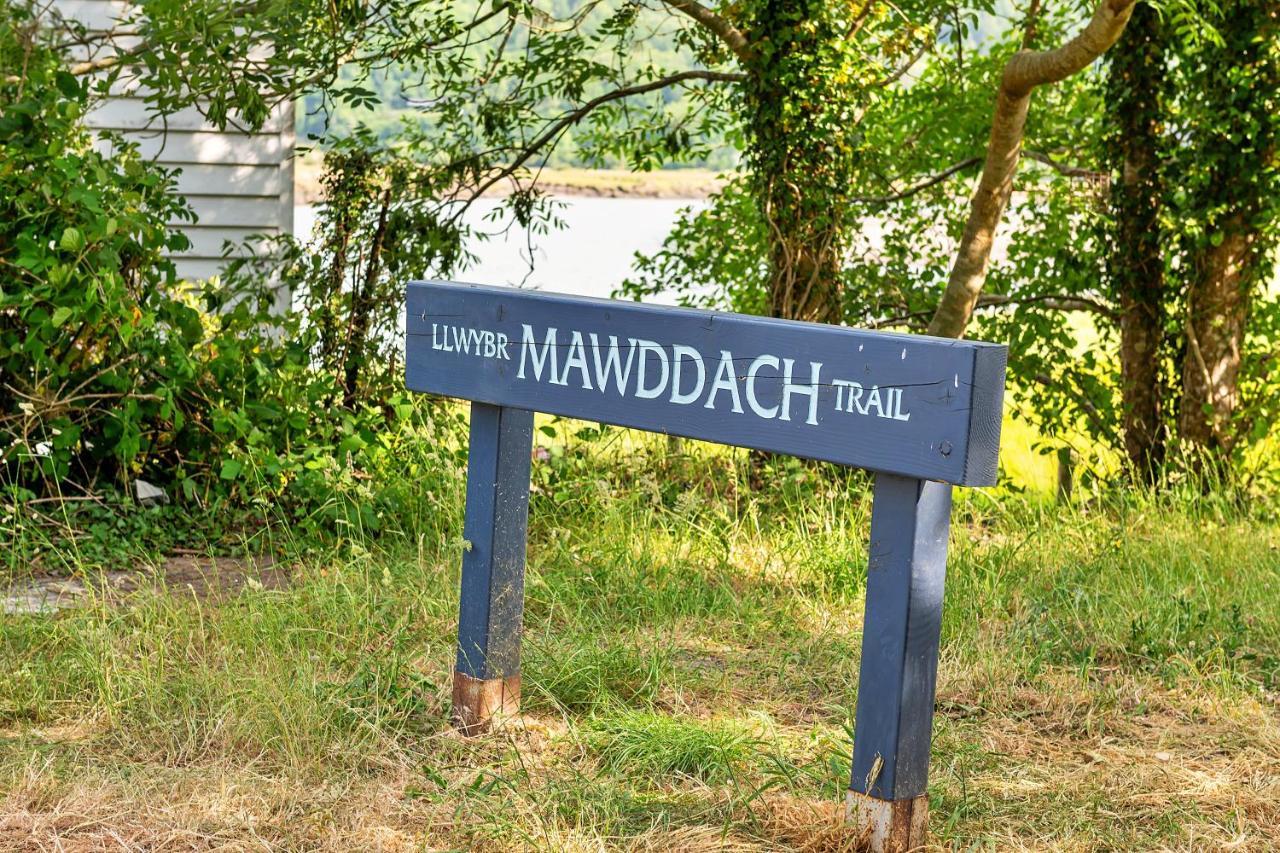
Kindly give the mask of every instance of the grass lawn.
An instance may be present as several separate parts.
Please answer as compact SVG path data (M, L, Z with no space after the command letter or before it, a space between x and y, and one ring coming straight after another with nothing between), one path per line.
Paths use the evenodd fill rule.
M324 550L295 549L284 585L209 598L159 586L53 615L6 616L0 629L0 849L653 850L853 850L856 839L841 823L856 693L869 515L864 479L804 465L780 466L767 492L747 490L745 457L687 443L683 459L664 458L657 441L612 450L572 447L536 464L527 585L523 716L484 738L463 739L447 723L460 553L461 488L423 496L420 517L378 537L356 534ZM1273 517L1211 499L1095 499L1068 509L1007 489L960 494L953 526L930 788L932 840L942 849L1276 850L1280 824L1280 526Z

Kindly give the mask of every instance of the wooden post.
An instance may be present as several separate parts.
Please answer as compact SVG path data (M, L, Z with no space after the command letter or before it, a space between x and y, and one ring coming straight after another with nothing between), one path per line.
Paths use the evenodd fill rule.
M1074 477L1074 455L1072 449L1066 445L1057 450L1057 498L1060 503L1070 503L1072 497Z
M457 655L453 684L453 717L456 726L466 735L486 732L494 716L518 713L520 688L520 655L533 413L525 410L473 402L471 414L464 535L469 545L463 554Z
M878 472L875 481L864 628L851 783L848 798L849 818L861 827L873 853L903 853L923 845L927 831L927 782L951 501L951 485Z

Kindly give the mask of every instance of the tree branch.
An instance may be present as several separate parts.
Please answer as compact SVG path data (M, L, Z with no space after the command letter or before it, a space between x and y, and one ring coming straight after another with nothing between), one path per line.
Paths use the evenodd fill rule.
M1065 312L1086 312L1098 314L1113 319L1117 317L1116 310L1102 302L1084 296L1052 294L1040 294L1019 297L1001 294L984 294L979 297L974 310L1022 305L1038 305L1050 310ZM876 321L869 326L876 329L897 326L932 314L934 309L925 309Z
M530 143L520 150L516 158L478 187L472 198L481 196L499 182L517 171L546 145L554 140L569 127L575 124L602 105L629 97L659 90L675 84L691 80L702 80L712 82L743 82L746 78L746 74L700 70L695 69L674 74L645 83L622 87L595 97L576 109L560 117Z
M1022 156L1047 166L1066 177L1093 180L1103 180L1109 177L1107 173L1082 167L1068 165L1054 159L1047 154L1037 151L1023 150Z
M942 182L953 175L977 164L982 161L980 157L974 156L961 161L907 189L884 196L864 197L855 196L852 200L863 203L874 204L887 204L905 199Z
M754 57L754 51L746 36L729 21L694 0L662 0L666 4L696 21L724 42L743 63L750 62Z
M891 73L877 84L880 87L886 87L895 83L903 77L924 55L933 45L934 40L930 37L922 41L916 52L911 55Z
M1038 304L1051 310L1071 312L1080 311L1095 313L1113 319L1117 319L1117 312L1110 306L1102 302L1084 296L1046 294L1018 297L1001 294L984 294L979 297L976 308L998 307L1011 305Z
M1138 0L1101 0L1090 21L1082 31L1060 48L1047 51L1020 50L1006 64L1002 77L1002 87L1014 95L1025 95L1038 86L1056 83L1084 69L1110 48L1120 37Z

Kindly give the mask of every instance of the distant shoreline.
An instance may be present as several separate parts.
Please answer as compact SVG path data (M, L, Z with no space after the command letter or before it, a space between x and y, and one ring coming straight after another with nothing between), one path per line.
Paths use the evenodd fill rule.
M641 173L613 169L547 168L540 171L537 186L550 196L573 197L701 200L723 187L724 179L719 173L704 169L663 170ZM294 183L295 205L314 204L322 200L320 158L313 152L296 160ZM510 187L501 185L485 195L497 197L506 195Z

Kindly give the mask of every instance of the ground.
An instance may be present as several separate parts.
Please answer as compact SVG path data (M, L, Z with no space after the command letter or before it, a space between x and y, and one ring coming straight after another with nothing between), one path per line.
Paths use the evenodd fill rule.
M462 738L447 723L460 539L461 487L423 497L433 507L396 529L287 553L271 569L272 584L237 568L245 582L196 591L153 570L136 591L88 599L55 614L8 615L0 629L0 849L854 850L858 839L841 821L856 697L868 513L865 478L798 464L773 471L769 490L751 491L746 456L687 444L678 459L657 443L624 450L568 449L535 463L527 593L523 715L486 737ZM938 849L1131 850L1272 850L1280 815L1280 524L1254 506L1183 496L1078 497L1072 506L1006 489L959 494L952 538L930 787L932 838Z
M725 181L716 172L705 169L667 169L648 172L635 172L624 169L594 169L561 167L538 169L538 188L547 195L560 196L702 199L719 189ZM297 204L316 204L322 200L321 177L323 162L320 152L314 151L297 159L295 166L295 198ZM490 195L501 196L510 192L511 186L504 182L493 189Z

